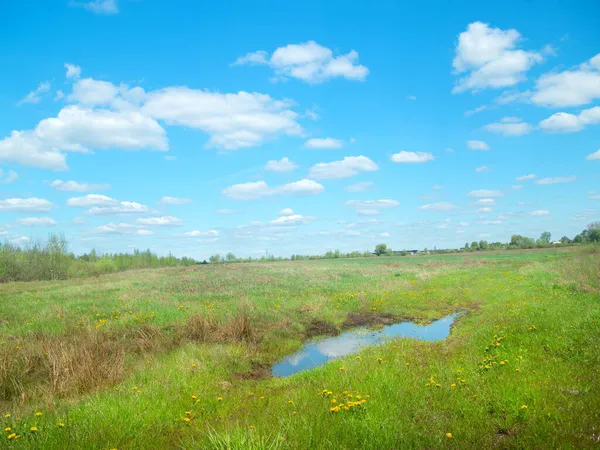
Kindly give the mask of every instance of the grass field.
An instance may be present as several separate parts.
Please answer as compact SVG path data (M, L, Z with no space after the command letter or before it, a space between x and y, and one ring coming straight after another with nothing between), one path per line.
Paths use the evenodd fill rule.
M69 281L0 284L0 448L66 449L247 448L364 448L598 448L600 441L600 256L597 248L584 248L438 256L216 265L136 271ZM462 313L446 341L430 343L402 338L288 378L270 378L270 365L301 347L305 339L365 324L377 325L407 318L424 324L457 311Z

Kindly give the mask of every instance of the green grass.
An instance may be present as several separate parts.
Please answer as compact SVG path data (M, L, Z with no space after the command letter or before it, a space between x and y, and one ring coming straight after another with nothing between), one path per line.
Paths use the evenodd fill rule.
M17 283L0 286L0 377L5 386L0 409L12 416L0 419L3 430L0 448L201 448L595 448L600 442L600 258L597 251L549 250L441 256L288 262L145 270L70 281ZM401 338L312 370L283 379L265 377L266 367L302 346L313 323L326 321L341 330L348 313L389 314L426 323L459 310L464 312L448 339L434 344ZM347 411L331 412L332 407L358 399L367 401ZM197 334L210 328L208 336L199 340ZM77 360L88 370L78 372ZM7 440L13 431L22 437Z

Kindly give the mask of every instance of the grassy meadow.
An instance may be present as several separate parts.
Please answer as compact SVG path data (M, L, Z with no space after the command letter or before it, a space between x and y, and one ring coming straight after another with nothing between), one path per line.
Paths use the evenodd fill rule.
M130 271L66 281L10 283L0 286L0 448L31 449L197 449L514 448L599 448L600 436L600 251L595 247L448 255L212 265ZM270 368L277 360L299 349L308 338L336 334L347 328L406 320L426 323L455 312L462 312L447 340L431 343L401 338L287 378L271 378Z

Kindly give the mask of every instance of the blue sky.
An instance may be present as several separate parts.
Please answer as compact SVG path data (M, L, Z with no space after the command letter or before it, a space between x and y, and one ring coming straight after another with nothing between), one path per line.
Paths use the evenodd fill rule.
M230 251L240 256L283 255L371 249L382 241L395 249L457 247L474 240L507 241L515 233L536 237L547 229L556 238L574 235L600 216L600 54L599 3L595 1L560 1L457 2L427 1L395 6L389 2L304 2L294 5L277 2L177 2L177 6L153 0L50 1L36 5L10 0L1 7L0 54L4 69L0 74L0 237L21 245L46 237L49 232L65 232L72 251L127 251L135 247L201 258Z

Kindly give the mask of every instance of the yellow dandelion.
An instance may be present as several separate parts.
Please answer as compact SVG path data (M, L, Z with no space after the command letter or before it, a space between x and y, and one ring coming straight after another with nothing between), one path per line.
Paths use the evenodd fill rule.
M292 414L295 415L297 414L297 411L293 411Z
M36 411L35 416L39 417L43 415L41 412L37 412Z
M190 414L191 416L191 411L186 411L186 413L185 414L189 416Z
M454 383L452 384L451 385L452 390L453 389L456 388L457 385Z
M522 405L521 408L523 410L527 409L527 405Z
M63 423L58 423L58 427L62 427L61 428L65 427L65 424Z
M8 432L12 431L11 430L11 429L12 428L8 427L3 431Z
M186 417L182 419L187 423L188 423L192 420L188 417Z
M452 439L451 438L453 437L452 433L446 433L446 438Z
M10 418L11 416L11 414L10 413L6 413L4 417L6 418Z
M197 396L193 395L190 397L194 400L198 399L197 398Z
M38 431L37 427L34 426L30 428L30 431L34 432Z
M339 370L340 372L341 370L341 372L345 370L344 367L340 367Z
M7 437L9 441L10 440L16 438L17 434L16 436L16 433L11 433L13 434L9 434Z
M219 397L218 396L217 401L221 402L223 400L222 397Z
M250 425L250 429L254 430L255 428L255 426L254 425Z

